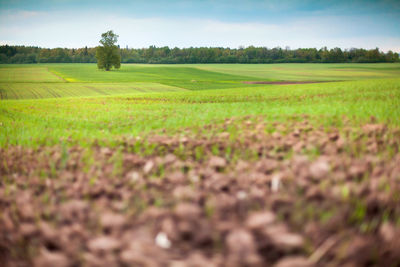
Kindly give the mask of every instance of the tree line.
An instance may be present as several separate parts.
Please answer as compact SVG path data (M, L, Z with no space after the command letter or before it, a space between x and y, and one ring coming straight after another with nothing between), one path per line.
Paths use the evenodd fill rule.
M150 47L138 49L128 48L119 48L118 53L120 54L122 63L148 63L153 64L157 63L172 64L199 63L366 63L389 62L400 62L399 54L391 51L384 53L377 48L369 50L358 48L354 48L343 50L339 48L328 49L325 47L320 49L312 48L301 48L297 49L283 48L278 47L274 48L258 47L250 46L245 48L241 47L236 49L218 47L180 48L159 47L151 46ZM59 48L52 49L29 46L14 46L4 45L0 47L0 63L96 63L96 48L90 48L86 47L77 49Z

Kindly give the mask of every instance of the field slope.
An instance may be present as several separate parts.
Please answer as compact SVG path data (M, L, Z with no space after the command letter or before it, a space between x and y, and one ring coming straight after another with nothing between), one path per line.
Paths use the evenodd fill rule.
M41 64L37 65L0 65L0 99L23 99L105 95L128 94L147 92L162 92L192 90L202 90L240 88L246 87L250 88L260 86L255 84L243 83L243 82L288 81L337 81L391 78L400 77L400 64L281 64L259 65L216 64L196 65L123 65L122 70L106 72L97 70L94 64Z

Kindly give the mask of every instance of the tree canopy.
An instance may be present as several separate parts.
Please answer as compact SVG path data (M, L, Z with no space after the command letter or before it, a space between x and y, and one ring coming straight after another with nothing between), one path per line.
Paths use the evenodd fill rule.
M119 36L115 34L112 30L106 32L101 35L101 40L99 41L102 46L97 46L96 51L97 65L99 69L104 69L108 71L113 67L117 69L120 68L121 58L119 48L116 44Z
M151 47L134 49L130 48L124 48L119 50L122 63L162 63L166 64L173 63L261 63L363 63L390 62L400 62L399 54L395 52L389 51L385 53L377 49L365 50L367 49L353 48L344 50L337 48L328 49L324 47L320 49L312 48L305 48L293 49L276 47L272 48L250 46L246 48L228 48L210 47L188 48ZM13 46L5 45L0 47L0 63L96 63L96 48L55 48L51 49L45 48L21 46Z

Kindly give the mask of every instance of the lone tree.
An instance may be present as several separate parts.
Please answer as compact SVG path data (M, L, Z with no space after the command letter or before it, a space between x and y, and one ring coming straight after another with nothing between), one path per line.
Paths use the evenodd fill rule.
M120 68L121 59L119 51L119 47L116 44L117 40L119 36L115 34L112 30L106 32L101 35L101 40L99 41L102 46L97 46L96 51L97 65L99 69L104 69L108 71L113 67L117 69Z

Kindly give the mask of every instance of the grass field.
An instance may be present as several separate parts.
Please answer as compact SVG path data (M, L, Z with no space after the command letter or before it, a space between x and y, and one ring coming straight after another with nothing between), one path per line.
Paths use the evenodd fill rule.
M197 65L181 66L125 65L121 70L108 72L98 71L93 64L56 64L45 66L4 66L0 68L0 92L3 99L0 105L0 117L2 124L0 139L1 146L12 145L25 145L56 144L60 137L69 137L76 141L84 141L136 135L158 130L174 131L186 127L199 126L233 117L252 115L264 115L269 118L280 117L297 114L322 115L327 122L338 120L344 115L357 121L365 120L374 115L379 121L394 125L400 125L400 81L392 77L400 74L400 64L377 64L351 65L341 64L235 65ZM352 81L285 85L255 85L243 84L242 81L260 80L290 80L301 72L305 73L302 79L313 80L343 80L347 77ZM241 67L247 76L235 75ZM344 71L347 76L337 76ZM384 79L375 79L378 77L389 77Z
M186 90L181 88L157 83L143 82L137 82L135 83L117 83L113 84L105 83L4 83L0 84L0 95L5 99L32 99L55 98L72 97L93 96L122 95L138 93L155 92L169 92L184 91Z
M40 64L36 65L0 65L0 262L10 262L15 266L35 265L40 266L129 266L202 266L373 266L398 266L400 262L400 129L400 64L282 64L260 65L123 65L119 71L99 71L94 64ZM246 82L288 81L317 83L279 84L247 84Z
M339 81L390 78L397 78L400 74L400 64L278 64L260 65L218 64L188 65L124 65L120 71L112 71L106 74L94 68L94 64L49 64L47 65L6 65L0 66L0 91L2 99L19 99L99 95L118 94L125 94L140 92L139 88L144 88L146 92L153 87L155 92L169 88L161 85L174 87L173 92L178 87L182 89L193 90L201 90L239 88L245 87L243 81ZM257 85L247 85L246 87L256 87ZM80 87L74 92L70 89ZM158 88L154 83L161 84ZM97 87L101 92L95 92ZM144 83L150 83L147 87ZM75 86L69 84L74 82ZM60 83L56 85L52 83Z
M293 80L297 81L308 80L314 80L321 81L328 80L332 81L345 80L358 80L365 79L388 78L395 78L399 76L400 67L399 64L263 64L259 65L249 64L245 65L235 64L231 65L227 64L208 64L206 65L197 65L198 68L210 71L214 71L231 74L243 75L260 79L271 80Z

